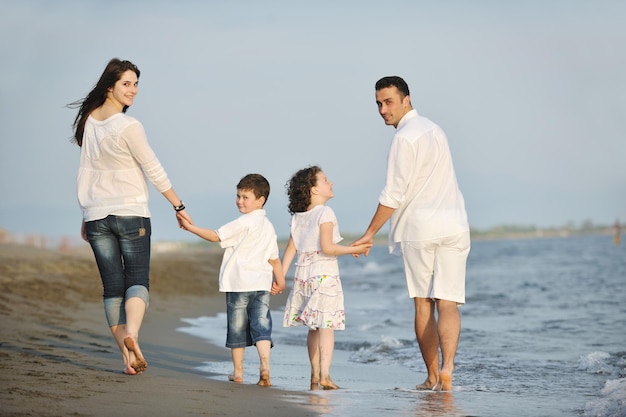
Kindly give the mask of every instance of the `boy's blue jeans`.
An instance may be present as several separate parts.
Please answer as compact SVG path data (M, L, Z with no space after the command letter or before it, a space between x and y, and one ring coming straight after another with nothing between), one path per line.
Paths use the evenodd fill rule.
M270 313L270 291L252 291L248 292L226 292L227 312L227 334L226 347L231 348L237 348L255 345L258 341L265 340L271 341L272 320Z

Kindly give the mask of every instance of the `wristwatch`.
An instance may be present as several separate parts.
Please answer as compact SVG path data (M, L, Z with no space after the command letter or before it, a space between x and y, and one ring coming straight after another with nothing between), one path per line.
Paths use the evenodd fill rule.
M185 210L185 206L182 200L180 201L180 205L176 206L173 206L174 210L177 212L184 210Z

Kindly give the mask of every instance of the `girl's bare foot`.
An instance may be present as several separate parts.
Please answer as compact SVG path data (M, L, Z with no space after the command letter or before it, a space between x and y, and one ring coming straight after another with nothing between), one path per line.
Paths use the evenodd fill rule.
M319 376L313 374L311 375L310 388L312 390L318 390L320 389L319 382Z
M313 390L319 390L320 388L319 384L320 378L320 374L319 370L314 368L312 363L310 378L310 389Z
M127 349L134 355L134 360L130 362L130 367L138 374L142 373L146 368L147 370L148 365L143 356L140 349L138 344L132 336L128 336L124 338L124 344Z
M333 390L341 388L335 384L330 377L327 379L321 379L319 383L321 386L323 390Z
M269 370L261 370L260 374L260 378L257 384L257 385L265 387L269 387L271 386Z

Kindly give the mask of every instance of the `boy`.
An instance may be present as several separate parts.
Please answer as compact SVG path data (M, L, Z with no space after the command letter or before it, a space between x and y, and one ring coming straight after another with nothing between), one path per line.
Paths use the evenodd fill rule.
M267 218L264 207L270 192L269 182L260 174L248 174L241 179L237 186L237 196L236 203L241 216L216 230L199 228L180 216L181 227L210 242L219 242L221 247L225 249L219 275L219 290L226 293L227 311L227 335L226 346L231 349L234 371L227 379L236 383L243 383L243 363L245 347L255 345L258 352L260 363L260 378L257 384L265 387L270 386L270 358L272 321L269 308L270 294L274 295L282 292L285 288L285 277L280 261L276 234L273 226Z

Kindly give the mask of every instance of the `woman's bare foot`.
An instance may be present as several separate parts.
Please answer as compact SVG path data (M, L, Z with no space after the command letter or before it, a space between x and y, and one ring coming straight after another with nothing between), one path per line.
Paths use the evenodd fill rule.
M126 365L125 369L123 371L124 374L131 375L137 375L137 373L130 365Z
M330 377L327 379L320 379L320 381L319 383L323 390L333 390L341 388L335 384Z
M269 387L272 385L270 381L270 375L269 370L261 370L260 374L260 378L257 384L258 385L264 387Z
M138 344L132 336L128 336L124 338L124 344L127 349L134 355L134 360L130 362L130 367L138 374L142 373L146 368L147 370L148 365L143 356L140 349Z

